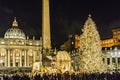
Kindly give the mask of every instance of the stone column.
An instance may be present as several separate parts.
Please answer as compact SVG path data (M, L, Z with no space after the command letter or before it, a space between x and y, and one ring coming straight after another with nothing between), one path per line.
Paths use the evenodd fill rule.
M118 68L118 57L115 58L116 62L116 68Z
M8 49L8 58L7 63L8 61L8 67L10 67L10 49Z
M13 53L13 67L17 66L15 64L15 53Z
M24 65L26 68L27 64L27 60L26 49L24 52Z
M6 50L5 57L5 67L7 67L7 65L8 59L7 61L8 57L7 52Z
M33 51L33 64L36 60L36 53L37 52Z
M112 57L110 57L110 65L114 64L112 62Z
M29 68L29 55L27 50L27 65Z
M40 59L40 67L42 67L42 55L43 54L39 53Z
M42 61L42 56L41 52L39 53L40 57L40 61Z
M22 67L22 52L20 50L20 67Z
M107 66L108 65L107 62L107 57L104 57L105 61L105 65Z

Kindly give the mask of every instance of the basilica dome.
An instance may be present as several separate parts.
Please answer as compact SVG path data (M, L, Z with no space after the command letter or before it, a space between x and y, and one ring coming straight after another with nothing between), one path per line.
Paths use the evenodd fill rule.
M22 39L26 39L25 33L20 29L18 28L18 24L16 20L16 19L15 17L12 25L12 28L9 28L6 32L4 36L4 38L11 38Z

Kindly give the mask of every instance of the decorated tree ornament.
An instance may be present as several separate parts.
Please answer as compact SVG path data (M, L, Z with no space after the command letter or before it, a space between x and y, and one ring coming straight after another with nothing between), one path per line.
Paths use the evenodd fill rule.
M80 37L80 43L79 41L80 49L79 47L80 53L80 59L79 57L80 61L78 62L80 62L80 66L78 67L80 67L80 71L84 73L88 73L103 72L105 70L105 66L102 60L102 49L100 37L95 24L91 17L91 16L90 14L84 25L83 30L82 28L83 33Z

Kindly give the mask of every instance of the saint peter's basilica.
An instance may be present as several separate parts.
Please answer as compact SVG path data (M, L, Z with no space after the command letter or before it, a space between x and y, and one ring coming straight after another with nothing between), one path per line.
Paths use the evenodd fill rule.
M40 40L35 40L35 37L32 38L34 39L29 39L29 37L25 35L25 34L18 26L18 21L17 23L16 18L14 18L14 20L12 24L12 28L11 26L6 32L5 31L4 38L0 38L0 61L2 64L4 68L10 68L19 67L17 68L22 67L32 67L32 64L35 62L40 62L41 66L42 65L41 58L42 60L41 50L42 52L41 48L42 50L42 41L41 37Z

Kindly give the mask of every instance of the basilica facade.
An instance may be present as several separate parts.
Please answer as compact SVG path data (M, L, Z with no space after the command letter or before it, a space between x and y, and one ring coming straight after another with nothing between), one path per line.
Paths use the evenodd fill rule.
M42 54L41 56L42 48L42 39L36 40L35 40L34 36L33 39L28 39L30 38L26 37L25 33L18 27L18 24L15 17L14 20L12 24L12 27L7 30L4 35L4 38L0 38L0 65L1 63L4 68L17 67L32 67L33 63L38 62L40 62L40 65L42 65Z

